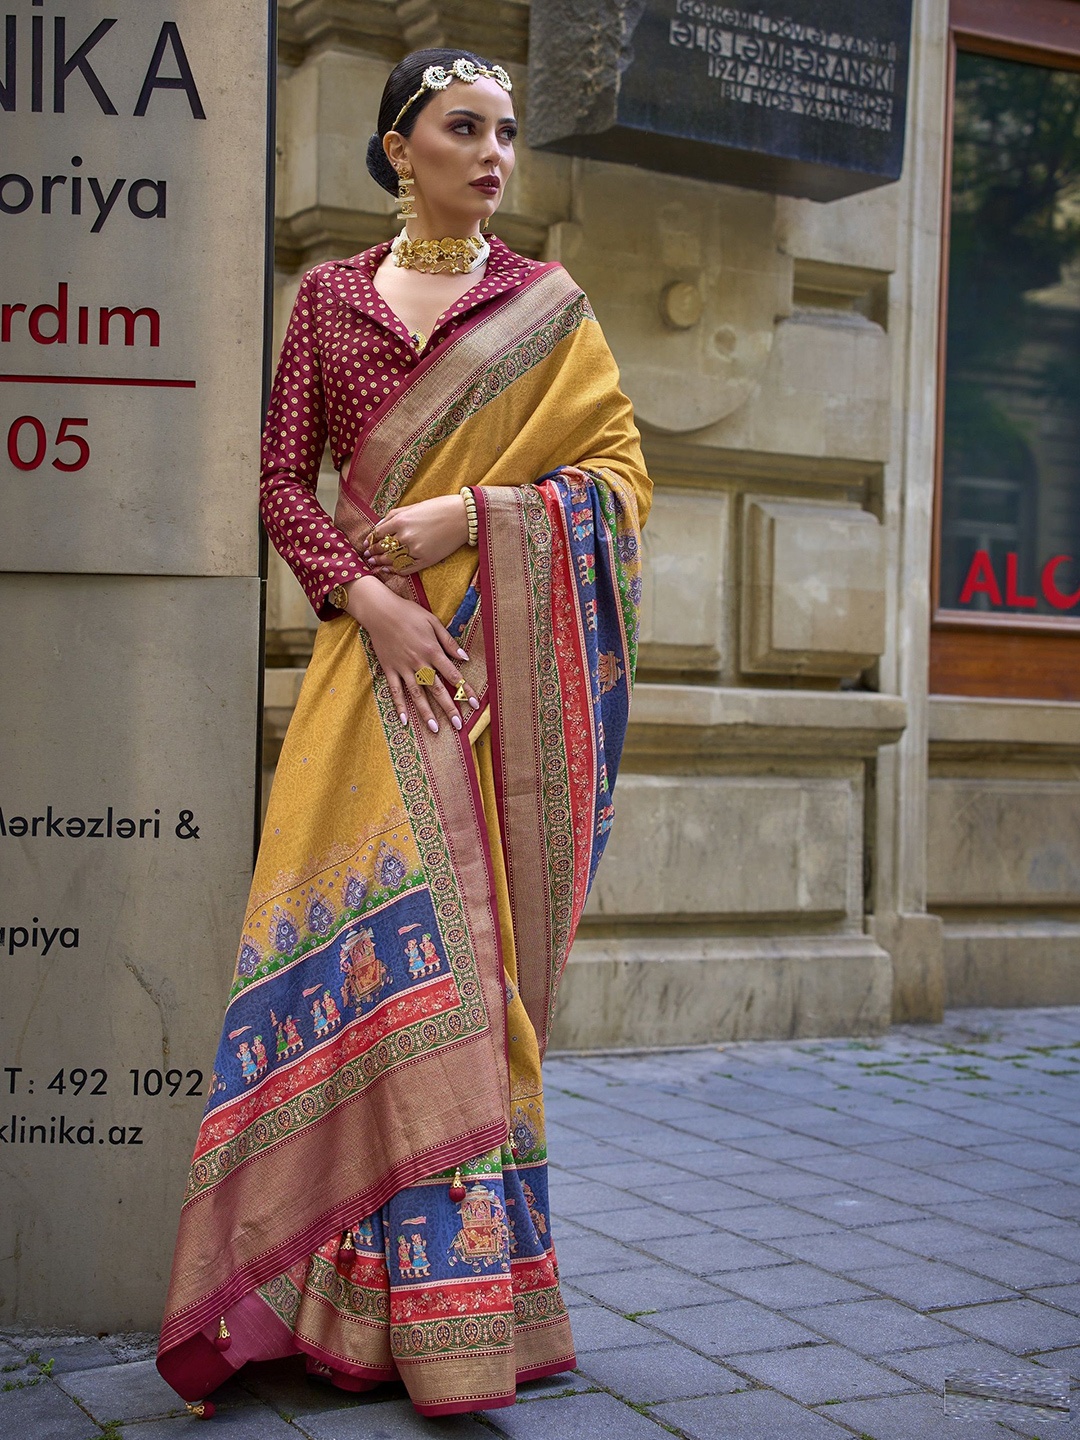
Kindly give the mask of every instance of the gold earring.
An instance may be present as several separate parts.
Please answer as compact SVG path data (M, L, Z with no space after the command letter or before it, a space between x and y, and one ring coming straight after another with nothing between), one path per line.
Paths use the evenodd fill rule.
M488 233L490 222L490 217L485 217L481 220L480 227L481 233Z
M416 218L414 187L414 178L410 170L400 170L398 184L398 194L399 214L402 219Z

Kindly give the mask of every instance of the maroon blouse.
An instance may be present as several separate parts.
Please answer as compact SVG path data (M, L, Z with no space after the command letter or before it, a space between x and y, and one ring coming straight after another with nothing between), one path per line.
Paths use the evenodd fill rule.
M420 359L457 329L463 317L523 282L539 264L518 255L493 236L485 276L442 316L420 351L407 328L380 297L373 283L375 272L391 247L387 241L347 260L324 262L303 277L283 344L262 439L260 510L269 538L299 579L320 619L339 614L326 598L334 587L370 573L354 547L315 498L318 475L327 440L335 469L340 471L381 403L403 384Z

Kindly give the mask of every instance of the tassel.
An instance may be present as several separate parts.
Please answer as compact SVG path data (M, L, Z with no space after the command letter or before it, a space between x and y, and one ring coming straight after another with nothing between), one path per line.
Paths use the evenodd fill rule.
M356 1251L352 1231L347 1229L343 1234L338 1256L338 1264L347 1270L351 1270L356 1260Z
M209 1401L202 1402L188 1403L186 1407L188 1413L195 1418L202 1419L211 1419L215 1413L215 1406Z
M224 1315L219 1320L218 1333L214 1341L216 1349L223 1352L229 1349L232 1342L232 1338L226 1324Z
M464 1199L466 1194L466 1188L463 1182L460 1168L456 1168L454 1174L453 1180L449 1189L449 1197L453 1203L458 1203Z

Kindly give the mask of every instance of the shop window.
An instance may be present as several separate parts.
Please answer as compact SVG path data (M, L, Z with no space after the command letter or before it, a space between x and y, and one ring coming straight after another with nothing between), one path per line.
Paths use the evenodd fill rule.
M931 645L931 690L948 693L1080 699L1080 3L1070 0L952 0L953 39L942 348L935 616Z

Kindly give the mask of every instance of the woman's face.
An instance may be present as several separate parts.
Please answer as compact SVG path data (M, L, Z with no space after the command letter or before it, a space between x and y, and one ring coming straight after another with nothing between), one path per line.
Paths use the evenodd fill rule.
M481 221L495 213L515 164L514 141L518 130L510 95L494 80L486 77L469 84L456 80L433 96L418 116L412 132L407 138L391 131L384 139L384 149L396 169L405 166L413 172L418 222L412 229L432 229L434 239L446 235L475 233Z

